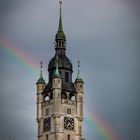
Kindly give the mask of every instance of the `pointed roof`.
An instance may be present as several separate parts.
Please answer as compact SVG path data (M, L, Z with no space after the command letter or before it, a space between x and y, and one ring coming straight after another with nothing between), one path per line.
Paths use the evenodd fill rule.
M75 81L75 82L79 82L84 83L80 75L80 61L78 61L78 70L77 77Z
M62 40L66 41L66 38L63 30L62 19L62 1L61 0L59 1L60 7L60 11L59 24L58 29L55 40L58 41L58 40Z
M40 65L40 77L37 82L37 84L46 84L44 78L43 77L42 70L43 64L41 60Z
M62 18L62 1L59 1L60 5L60 13L59 22L59 26L58 31L63 31Z

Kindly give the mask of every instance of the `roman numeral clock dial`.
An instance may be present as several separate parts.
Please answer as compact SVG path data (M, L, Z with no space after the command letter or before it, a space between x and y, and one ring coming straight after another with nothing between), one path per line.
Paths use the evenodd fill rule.
M74 118L64 117L64 128L68 130L74 130Z

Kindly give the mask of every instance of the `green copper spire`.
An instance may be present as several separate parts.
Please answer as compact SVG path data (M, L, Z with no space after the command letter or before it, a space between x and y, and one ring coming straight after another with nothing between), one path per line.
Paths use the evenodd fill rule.
M79 82L84 83L80 75L80 61L78 61L78 70L77 77L75 81L75 82Z
M57 50L59 48L65 49L65 44L66 38L63 30L62 19L62 1L61 0L59 1L60 7L60 11L59 24L58 29L55 40L56 42L56 46Z
M54 77L61 77L58 69L58 56L57 54L56 63L56 69L54 73Z
M80 74L80 61L78 61L78 70L77 79L80 80L81 79Z
M59 26L58 31L61 31L59 32L63 31L62 20L62 1L61 0L59 1L60 7L60 13Z
M37 84L45 84L45 81L43 77L42 70L43 66L43 62L41 60L40 65L40 77L38 81L37 80Z

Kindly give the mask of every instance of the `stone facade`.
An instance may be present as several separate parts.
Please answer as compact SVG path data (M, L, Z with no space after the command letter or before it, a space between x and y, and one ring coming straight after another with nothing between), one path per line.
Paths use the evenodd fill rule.
M75 82L75 86L77 91L76 97L69 99L69 92L66 93L67 97L66 99L62 99L62 89L61 91L62 83L62 79L60 78L53 78L53 90L50 92L53 92L53 97L51 100L49 96L45 97L46 94L42 94L44 90L45 84L37 84L37 112L38 132L38 140L81 140L82 136L82 130L83 112L83 83L81 82ZM65 124L64 126L65 121L64 119L65 117L74 119L74 122L67 122L67 126L70 127L70 128L65 128ZM46 118L49 118L48 124L44 124ZM46 131L45 125L50 125L50 126ZM74 125L74 127L75 128L71 129L70 125ZM51 93L49 94L48 92L48 95L51 95Z
M63 31L61 15L61 12L62 2L60 2L60 15L58 32L57 32L55 41L56 41L55 55L51 60L48 66L49 77L48 82L47 84L46 84L42 74L42 62L41 65L41 74L39 79L36 85L37 85L37 112L38 134L38 140L81 140L82 138L82 132L83 112L83 97L84 99L83 84L84 84L81 78L80 77L79 68L78 70L78 74L76 79L74 83L72 81L72 64L69 59L66 55L65 51L66 49L66 39L65 35Z

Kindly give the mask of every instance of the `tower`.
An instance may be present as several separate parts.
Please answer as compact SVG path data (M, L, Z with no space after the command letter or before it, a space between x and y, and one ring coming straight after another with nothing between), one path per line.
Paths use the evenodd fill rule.
M48 73L49 77L48 79L48 83L46 84L42 74L42 62L41 64L41 68L40 77L36 84L37 86L37 112L38 134L38 140L81 140L82 138L82 132L83 112L83 96L84 94L83 89L83 85L84 83L80 76L80 72L79 68L80 66L80 62L78 62L78 73L75 82L72 81L72 77L73 69L72 64L69 59L66 55L66 38L65 34L63 30L62 21L62 1L60 1L60 13L58 30L55 37L55 53L54 57L50 60L48 67Z

